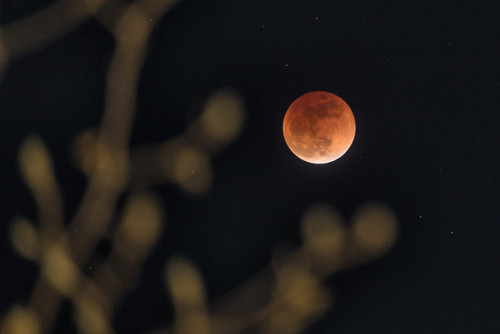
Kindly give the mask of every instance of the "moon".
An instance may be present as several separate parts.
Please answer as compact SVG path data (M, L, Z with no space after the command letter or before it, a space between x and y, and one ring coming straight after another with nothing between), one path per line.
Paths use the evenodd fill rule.
M336 95L332 93L324 91L312 91L299 97L289 106L284 117L283 124L283 134L287 145L294 154L301 159L307 162L315 164L325 164L336 160L345 154L350 147L354 139L356 128L354 116L350 108L346 102Z

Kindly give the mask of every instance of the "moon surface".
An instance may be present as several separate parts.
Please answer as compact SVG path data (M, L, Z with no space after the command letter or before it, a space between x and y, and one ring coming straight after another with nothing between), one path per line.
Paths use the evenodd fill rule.
M345 154L350 147L354 139L356 129L354 116L350 108L347 103L335 94L323 91L312 91L301 96L294 101L288 108L284 117L283 126L283 132L286 143L292 152L301 159L307 162L315 164L324 164L336 160Z

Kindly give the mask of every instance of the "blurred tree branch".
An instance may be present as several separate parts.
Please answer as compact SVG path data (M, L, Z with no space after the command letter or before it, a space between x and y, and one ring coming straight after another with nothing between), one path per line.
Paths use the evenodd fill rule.
M70 300L73 306L74 321L79 333L114 333L113 320L114 312L126 293L135 287L145 260L163 230L163 204L149 189L155 184L169 182L192 194L202 194L209 189L212 177L211 157L237 138L245 121L244 104L238 92L230 89L222 89L210 96L200 116L180 135L164 142L131 149L129 143L136 105L137 85L147 50L148 38L155 24L177 1L173 0L138 0L133 2L88 0L61 0L39 12L0 28L0 69L19 58L47 46L70 32L91 16L97 18L115 37L116 45L108 71L105 104L101 125L76 135L73 157L77 166L88 179L88 184L79 207L70 222L64 222L64 200L60 192L49 150L39 137L28 137L20 148L18 164L23 178L35 198L38 211L38 225L21 216L12 221L11 236L13 248L27 260L35 261L40 269L40 276L27 305L14 305L0 323L0 333L42 334L52 331L64 300ZM315 206L305 213L303 220L303 244L299 248L279 253L268 267L233 292L211 305L207 304L202 275L190 261L182 258L169 259L165 268L165 283L175 307L175 322L169 326L157 329L154 333L202 334L207 333L298 333L323 314L332 303L333 297L324 284L325 278L343 269L368 261L385 253L395 241L397 233L396 219L392 210L379 203L360 208L351 225L346 225L337 213L328 206ZM111 243L111 251L104 261L89 274L84 271L99 242L107 237ZM122 211L118 211L117 200L124 195L126 204Z

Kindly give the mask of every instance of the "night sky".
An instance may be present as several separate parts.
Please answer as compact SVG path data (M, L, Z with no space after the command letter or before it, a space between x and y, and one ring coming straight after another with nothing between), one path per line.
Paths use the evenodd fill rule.
M132 146L162 141L181 133L199 112L205 98L218 89L228 87L242 93L247 118L239 138L213 158L214 178L209 192L201 196L189 195L170 183L154 187L165 208L166 224L164 234L148 259L138 288L128 296L115 321L118 333L133 333L169 322L171 306L160 278L166 259L177 253L192 260L203 273L210 301L227 292L269 263L276 245L284 241L300 243L300 220L307 207L322 202L337 208L347 221L360 205L373 200L385 203L396 211L400 233L396 246L385 257L331 277L328 282L337 295L333 307L305 333L500 333L500 217L498 209L500 178L498 129L500 97L500 27L498 23L498 4L472 1L394 2L243 0L185 1L166 14L153 32L139 84L137 113L132 138ZM17 301L26 301L37 278L37 267L19 257L9 244L8 229L11 217L20 214L36 219L36 206L17 169L17 153L24 138L35 132L48 145L64 197L67 218L73 214L85 186L85 179L70 161L70 144L77 133L101 122L106 74L114 44L112 36L96 20L88 20L66 37L37 52L11 63L0 82L0 145L1 153L0 194L1 314ZM286 109L298 96L313 90L330 91L343 98L353 110L358 131L350 149L341 159L326 165L311 165L292 155L283 138L282 123ZM5 24L42 8L38 1L0 1L0 21Z

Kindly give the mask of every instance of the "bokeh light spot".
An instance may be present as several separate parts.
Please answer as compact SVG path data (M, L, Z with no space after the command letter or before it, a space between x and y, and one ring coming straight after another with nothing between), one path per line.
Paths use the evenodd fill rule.
M140 194L131 198L125 210L122 226L125 235L131 244L133 246L142 250L151 246L158 238L161 232L161 208L159 203L152 195L146 194Z
M226 143L234 140L241 130L244 119L244 105L241 96L235 92L230 90L221 90L210 97L201 116L201 120L202 128L209 138L217 143Z
M346 230L341 217L338 213L329 206L321 205L316 205L311 207L305 212L302 223L302 232L305 243L304 247L312 255L314 260L321 270L328 272L333 270L341 260L342 252L346 243Z
M26 218L22 217L14 220L10 230L10 238L13 246L16 251L22 256L27 259L31 260L35 260L38 255L38 237L37 232L35 228L32 223L27 220Z
M389 208L382 204L372 203L364 206L357 211L353 219L352 234L353 240L356 242L357 246L371 253L380 254L389 249L395 241L397 236L397 226L395 213Z
M1 334L40 334L40 324L38 318L34 312L26 308L23 308L19 306L15 306L9 312L4 319L3 325L1 329Z
M19 155L19 164L26 183L27 183L30 188L37 192L46 193L51 189L52 183L52 164L47 149L41 140L36 137L30 137L22 144Z

